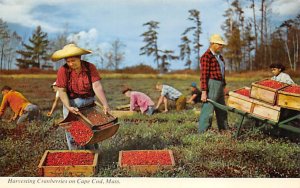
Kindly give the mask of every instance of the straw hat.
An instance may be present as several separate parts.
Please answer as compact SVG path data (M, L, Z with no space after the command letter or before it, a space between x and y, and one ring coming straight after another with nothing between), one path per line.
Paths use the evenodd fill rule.
M69 57L79 56L82 55L92 53L92 51L84 49L79 47L74 44L69 44L65 46L64 45L63 49L57 51L53 53L53 55L51 57L52 61L56 61Z
M215 43L224 45L228 45L227 44L219 34L213 34L212 36L211 34L210 41L209 39L210 43Z

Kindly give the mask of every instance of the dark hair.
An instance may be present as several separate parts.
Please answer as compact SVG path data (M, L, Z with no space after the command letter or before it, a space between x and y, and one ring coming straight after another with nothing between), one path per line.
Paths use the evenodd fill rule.
M281 72L285 71L285 69L286 69L284 65L280 63L274 63L269 66L271 68L276 68L281 69Z
M128 91L132 91L132 89L127 87L126 89L125 87L122 91L123 95L124 94Z
M10 90L8 91L12 90L12 88L8 86L7 87L6 85L2 87L1 92L5 90Z

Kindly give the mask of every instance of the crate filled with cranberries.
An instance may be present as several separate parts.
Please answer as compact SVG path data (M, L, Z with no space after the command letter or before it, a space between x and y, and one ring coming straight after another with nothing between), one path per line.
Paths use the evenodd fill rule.
M294 110L296 110L300 111L300 85L291 85L289 86L284 88L278 92L277 104L282 107Z
M155 173L161 170L168 170L172 169L175 165L173 154L171 150L129 150L125 151L120 151L119 154L119 167L125 170L131 171L135 173L144 174L149 174Z
M290 85L284 83L269 79L263 79L265 80L258 81L251 84L251 86L250 97L261 101L266 102L272 105L276 105L276 101L279 89L280 90Z
M233 108L241 110L246 112L251 113L253 108L253 99L250 98L250 88L248 87L245 87L232 91L229 92L229 96L227 102L227 106L229 106Z
M38 166L38 172L39 176L50 177L73 177L92 176L96 173L97 169L98 157L98 153L95 153L89 150L46 150L43 155Z

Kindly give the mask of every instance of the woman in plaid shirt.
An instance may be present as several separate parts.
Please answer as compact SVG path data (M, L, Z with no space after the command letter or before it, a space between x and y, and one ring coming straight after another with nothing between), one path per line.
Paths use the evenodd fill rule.
M219 109L214 109L213 105L207 102L208 98L217 102L221 104L225 105L224 92L224 88L226 84L225 79L225 67L224 60L220 53L224 45L226 44L219 34L215 34L210 37L210 46L208 50L204 53L200 59L201 79L200 77L202 94L201 97L201 101L204 103L202 107L201 112L199 119L199 127L198 131L201 133L205 132L207 129L211 127L212 119L215 110L216 115L217 123L219 130L227 130L227 112Z

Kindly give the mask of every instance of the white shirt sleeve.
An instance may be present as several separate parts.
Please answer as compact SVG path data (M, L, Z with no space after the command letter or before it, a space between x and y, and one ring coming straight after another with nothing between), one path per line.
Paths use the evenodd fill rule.
M275 76L274 75L271 79L276 81L281 82L288 84L294 84L294 82L288 74L281 72L279 75Z

